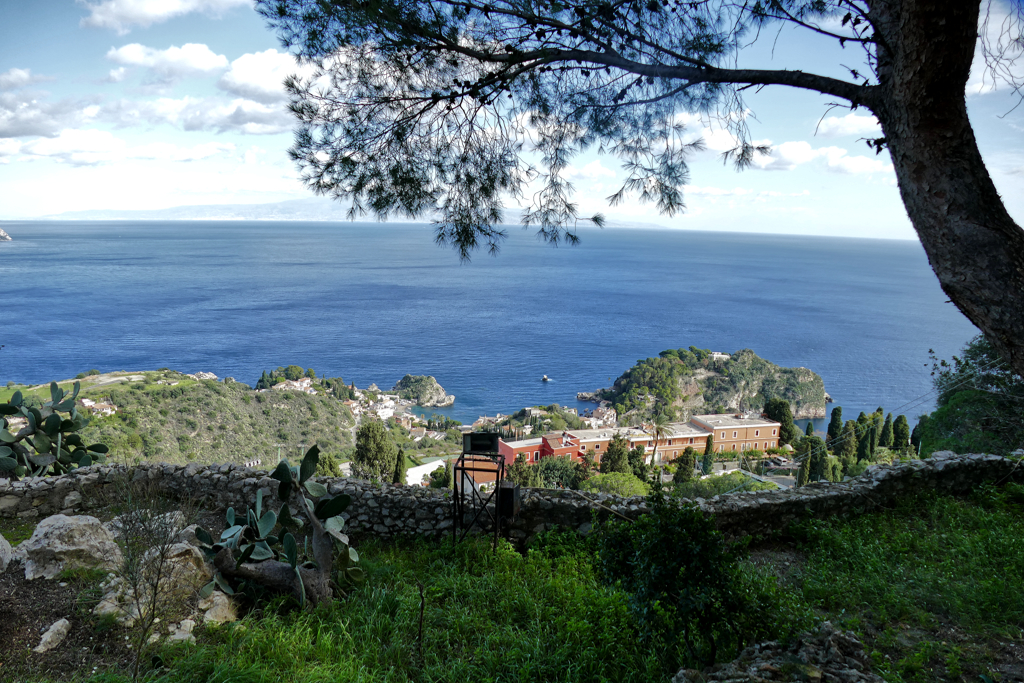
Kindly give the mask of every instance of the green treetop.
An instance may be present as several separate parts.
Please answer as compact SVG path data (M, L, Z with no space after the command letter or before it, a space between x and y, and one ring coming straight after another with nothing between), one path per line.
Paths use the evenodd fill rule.
M630 466L628 456L628 443L625 438L617 434L612 439L609 444L608 449L602 456L600 467L600 473L605 474L615 472L627 473L632 474L632 469Z
M368 420L361 425L356 434L355 454L353 460L359 474L375 480L385 481L393 478L396 467L396 462L398 455L398 450L386 430L383 423L378 420Z

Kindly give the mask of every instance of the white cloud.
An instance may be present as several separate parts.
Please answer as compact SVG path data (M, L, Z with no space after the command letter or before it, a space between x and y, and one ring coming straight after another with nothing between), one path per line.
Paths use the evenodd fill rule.
M7 71L0 74L0 90L10 90L23 87L30 84L42 81L52 80L52 78L32 74L30 69L11 68Z
M231 67L219 80L218 87L235 95L268 104L286 100L282 83L287 76L296 73L305 77L311 75L313 68L306 66L299 66L291 54L271 49L261 52L245 54L231 62Z
M563 174L565 178L571 181L597 181L603 178L613 178L617 175L615 171L604 166L599 158L580 168L571 165L567 166Z
M193 161L210 157L218 154L234 152L235 146L229 143L210 142L188 147L184 147L167 143L151 143L134 147L108 131L93 129L64 129L55 137L39 138L20 144L8 156L16 154L30 158L48 158L56 161L78 166L93 165L136 159L176 162ZM0 146L0 154L4 153L4 148Z
M147 67L164 77L174 79L188 74L205 73L222 69L229 65L226 56L216 54L204 44L188 43L180 47L174 46L164 50L159 50L136 43L131 43L118 48L111 48L106 55L107 59L123 65Z
M894 166L886 159L861 156L850 156L846 149L834 146L815 148L805 141L790 141L773 146L771 155L765 156L755 156L754 166L766 170L792 170L798 166L819 160L824 160L826 169L834 172L854 174L891 172ZM759 144L771 144L762 140Z
M105 79L107 82L116 83L123 81L127 74L127 68L122 66L115 69L110 70L107 79Z
M832 116L826 117L817 128L817 134L826 137L830 137L881 134L880 122L872 115L860 115L852 112L842 117Z
M90 12L89 16L82 18L80 22L82 26L111 29L122 35L129 33L133 26L147 27L153 24L163 22L171 18L195 12L216 16L222 15L226 11L235 7L251 5L251 0L106 0L96 3L91 3L86 0L78 0L79 4L84 5Z
M54 135L61 129L74 126L81 122L86 115L87 101L64 99L53 103L42 100L43 95L26 91L0 92L0 138L5 138L36 135Z
M256 135L280 133L290 131L295 122L283 104L268 105L238 97L229 101L218 97L200 98L186 96L182 98L159 98L137 102L125 100L109 105L104 111L104 119L117 125L130 126L142 123L158 124L166 123L187 131L212 131L221 132L232 131Z

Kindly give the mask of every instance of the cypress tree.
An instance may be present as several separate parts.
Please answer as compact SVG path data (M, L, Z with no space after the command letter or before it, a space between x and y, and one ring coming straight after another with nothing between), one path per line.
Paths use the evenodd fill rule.
M809 420L806 426L805 431L805 436L814 436L814 427L813 422Z
M893 446L901 452L906 451L910 440L910 428L906 416L901 414L896 419L893 424Z
M842 461L852 463L856 461L859 440L857 434L857 423L852 420L847 420L843 428L838 450L838 454Z
M621 435L615 435L609 443L608 449L602 456L600 467L600 473L605 474L615 472L627 473L632 474L632 469L629 464L628 453L629 452L628 443Z
M890 412L886 417L879 440L879 445L888 448L893 446L894 433L893 424L893 417Z
M827 431L827 439L829 444L832 445L832 451L836 450L835 442L840 437L843 430L842 411L841 405L833 408L830 416L830 420Z
M873 460L878 444L879 436L879 429L876 424L872 423L870 429L870 440L871 456Z
M857 449L856 457L858 462L871 459L871 435L870 430L864 430L860 437Z
M355 452L353 459L361 473L374 480L383 481L393 477L397 455L397 449L386 430L382 422L378 420L369 420L361 425L356 434Z
M392 483L402 485L406 484L407 461L402 448L399 448L396 460L396 465Z
M922 415L912 431L910 438L911 443L914 447L917 454L922 453L922 440L926 426L930 418L928 415Z
M702 457L702 470L705 475L711 474L713 470L714 458L713 452L706 450Z
M714 437L713 433L708 435L706 442L704 455L706 461L708 454L711 454L711 463L714 459Z
M806 457L801 462L798 472L796 486L801 487L806 486L809 480L810 462L810 458Z
M772 398L767 401L764 411L768 418L772 420L780 423L779 445L790 444L799 436L799 431L793 423L793 418L791 409L788 402L780 398Z

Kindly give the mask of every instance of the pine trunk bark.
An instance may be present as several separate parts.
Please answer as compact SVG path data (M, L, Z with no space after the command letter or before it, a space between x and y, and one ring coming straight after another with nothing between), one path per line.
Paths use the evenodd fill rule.
M873 2L870 16L881 40L878 51L879 84L868 104L880 121L893 162L901 196L909 216L942 287L953 303L986 334L1018 374L1024 375L1024 232L1008 214L983 161L968 116L965 92L976 45L980 3L961 0L888 0Z

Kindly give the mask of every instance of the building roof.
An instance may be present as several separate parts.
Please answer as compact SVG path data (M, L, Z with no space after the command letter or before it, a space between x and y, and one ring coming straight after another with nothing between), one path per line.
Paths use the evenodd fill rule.
M644 432L635 428L626 428L606 427L595 429L582 429L572 430L570 433L582 441L594 441L610 439L617 434L621 434L625 438L647 436Z
M505 442L506 445L514 449L517 448L533 446L537 446L541 444L543 440L542 438L535 438L531 439L528 439L516 441Z
M737 414L714 414L712 415L695 415L692 419L715 428L752 427L780 427L780 423L762 417L758 415L745 416Z
M700 426L687 422L685 423L671 423L666 426L665 435L669 438L704 437L708 436L712 432Z

